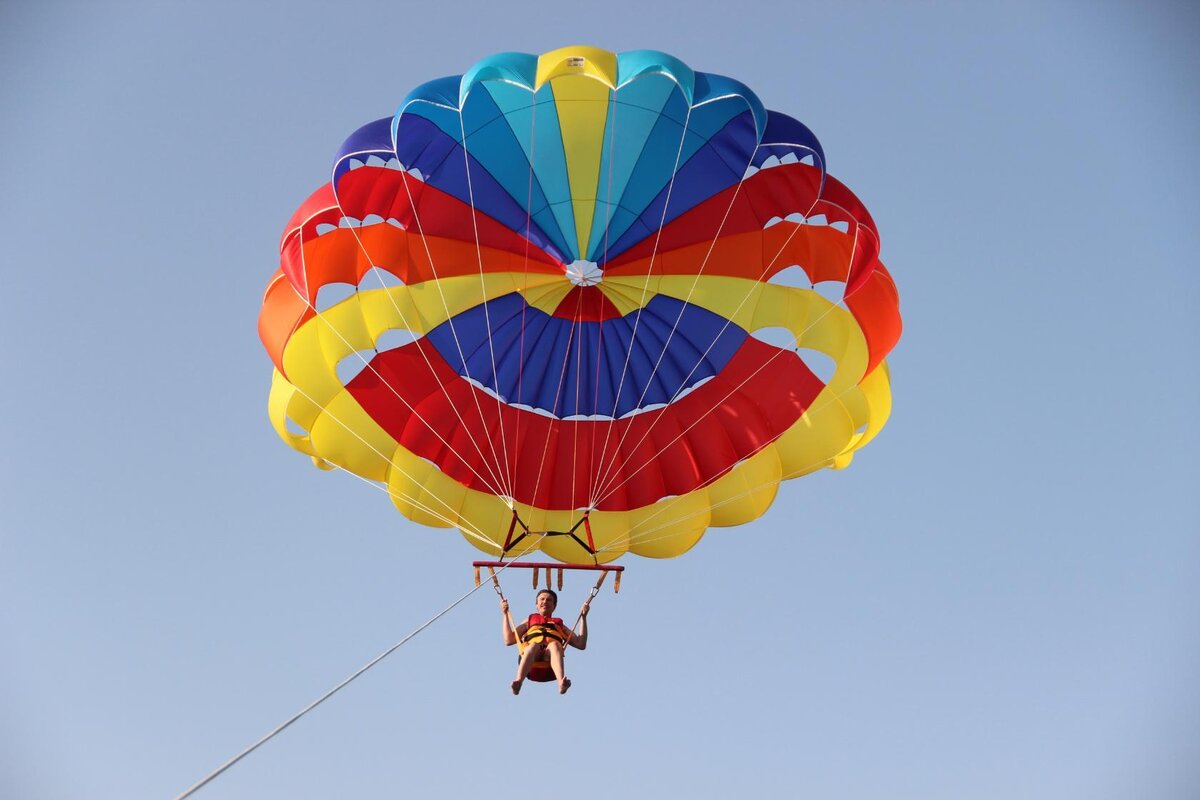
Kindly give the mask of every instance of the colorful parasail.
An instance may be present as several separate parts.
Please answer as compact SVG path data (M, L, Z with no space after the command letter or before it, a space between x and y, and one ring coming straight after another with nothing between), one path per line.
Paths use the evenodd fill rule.
M535 547L560 562L608 563L628 552L651 557L674 557L694 546L710 526L739 526L765 513L782 481L826 468L840 469L883 427L891 405L886 358L902 332L895 284L882 263L876 225L856 195L827 173L822 146L803 123L764 108L752 91L732 78L695 71L667 54L651 51L615 53L579 45L537 55L506 53L480 61L463 75L427 82L408 95L395 115L364 125L343 144L328 181L296 210L281 240L281 262L265 293L258 329L275 368L268 409L279 436L324 468L339 468L385 487L400 512L424 525L458 528L479 549L497 556Z

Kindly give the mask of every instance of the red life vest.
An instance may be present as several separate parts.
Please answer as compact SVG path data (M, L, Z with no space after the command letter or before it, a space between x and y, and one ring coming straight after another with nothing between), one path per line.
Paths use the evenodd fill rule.
M565 645L568 634L561 618L548 618L536 613L529 615L526 621L526 630L520 641L527 643L537 643L550 639Z

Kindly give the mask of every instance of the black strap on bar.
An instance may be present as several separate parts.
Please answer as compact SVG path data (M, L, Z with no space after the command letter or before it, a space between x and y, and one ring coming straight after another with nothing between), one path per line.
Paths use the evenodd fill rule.
M592 533L589 516L590 512L586 510L582 516L568 531L532 531L519 515L515 508L512 513L509 530L505 539L501 555L502 559L525 538L530 535L535 535L547 537L560 536L569 536L593 558L593 562L598 564L597 552ZM586 541L581 539L577 532L583 525ZM514 540L513 535L519 524L521 532Z

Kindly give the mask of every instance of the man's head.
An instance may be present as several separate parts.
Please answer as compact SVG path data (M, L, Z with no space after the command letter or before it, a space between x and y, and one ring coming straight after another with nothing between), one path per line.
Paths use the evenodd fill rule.
M549 589L543 589L535 596L535 606L540 614L544 616L548 616L553 612L557 605L557 596L555 592Z

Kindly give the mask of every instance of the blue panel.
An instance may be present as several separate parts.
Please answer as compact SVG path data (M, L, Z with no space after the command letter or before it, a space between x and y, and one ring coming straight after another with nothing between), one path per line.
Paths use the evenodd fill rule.
M432 80L421 85L408 94L401 104L401 113L410 103L417 102L441 105L450 108L458 108L459 89L462 76L455 75Z
M675 176L675 186L671 185L672 170L678 160L680 174L709 144L718 148L721 162L733 169L732 163L740 164L735 170L739 181L757 143L753 114L742 95L714 100L691 110L686 135L680 148L679 129L667 121L676 117L667 111L674 103L677 94L663 111L661 139L648 142L635 175L621 200L621 207L635 213L642 224L610 225L608 236L610 259L659 227L708 197L712 193L676 196L681 175ZM671 197L671 212L664 221L662 212L668 193ZM712 186L713 182L692 177L693 186ZM595 252L603 251L602 241ZM708 166L717 162L700 161Z
M545 116L555 123L554 110L549 93L537 98L532 91L505 83L492 81L483 85L491 101L502 114L507 135L493 130L490 134L512 144L516 151L487 157L480 155L476 145L471 145L471 151L480 158L495 175L504 172L507 176L502 182L519 204L528 204L530 213L563 253L574 253L574 236L564 236L560 219L553 214L541 215L551 201L567 190L566 166L562 156L561 139L556 124L548 125ZM573 227L573 222L569 214L567 220ZM535 107L535 98L541 104Z
M692 102L695 83L695 73L691 68L675 57L660 51L644 50L618 52L618 86L624 86L642 76L653 73L662 73L670 76L680 87L689 106Z
M417 117L423 118L433 124L447 136L456 142L461 139L462 131L462 126L457 105L446 106L433 102L413 101L402 106L393 119L393 141L398 140L397 126L406 119Z
M586 415L621 416L640 407L671 402L680 392L719 372L746 339L746 331L709 311L666 296L656 296L642 311L606 321L575 323L528 306L520 296L514 293L475 307L436 327L426 336L450 366L462 376L485 385L509 402L541 408L559 417Z
M532 54L509 52L491 56L476 63L462 78L458 96L458 107L464 107L465 101L480 83L489 82L497 84L510 81L532 89L536 74L538 57Z
M353 156L364 162L369 154L375 154L386 160L392 155L391 128L391 117L377 120L361 127L345 140L337 152L332 179L335 188L342 175L350 170L349 157Z
M576 230L565 152L563 147L561 130L551 84L547 83L536 94L534 143L532 147L534 169L550 203L560 230L565 233L564 242L571 261L579 258Z
M747 111L733 119L680 169L672 186L663 188L640 216L638 224L632 225L620 239L610 244L609 259L615 257L659 229L661 219L664 226L682 214L716 194L740 181L755 146L752 117ZM669 207L664 219L663 209L669 201Z
M607 236L611 256L611 245L625 233L628 225L638 218L659 192L668 184L677 166L684 164L690 148L682 126L687 114L687 107L682 95L676 92L670 95L640 153L633 173L620 197L619 206L632 215L614 214ZM591 260L598 260L604 246L604 236L596 241ZM691 136L693 149L704 143L697 137Z
M347 138L338 151L336 160L340 160L348 154L357 152L386 151L391 151L391 116L371 122L361 127Z
M422 116L415 114L405 114L396 123L396 157L409 169L418 168L429 184L449 194L474 207L518 233L525 234L527 225L531 227L528 236L536 245L557 258L562 258L562 250L535 223L529 221L525 209L473 158L469 159L471 166L471 185L467 181L466 164L460 144Z
M762 145L782 144L799 146L801 152L797 155L802 158L807 150L811 152L817 157L819 167L825 172L825 155L817 138L808 127L797 120L778 112L770 111L768 115L766 131L762 139ZM768 156L764 153L761 157L756 154L755 161L756 166Z
M757 96L745 84L725 76L708 73L696 73L694 105L701 108L707 100L720 97L737 98L739 102L736 114L748 108L754 117L755 139L761 139L761 133L765 131L768 113Z
M464 108L464 120L471 123L466 142L472 158L483 166L513 201L523 208L528 204L530 216L546 207L547 201L538 182L532 181L531 168L525 152L505 117L487 91L476 91L468 98L468 108ZM548 230L552 238L561 249L567 243L556 225ZM477 172L472 170L472 182L478 182ZM482 207L477 198L476 205Z
M334 170L333 186L349 168L348 156L395 155L407 169L418 169L431 185L473 206L519 233L526 233L536 245L565 263L582 256L598 262L615 256L739 179L751 157L756 167L771 156L813 154L824 171L824 153L810 129L787 115L766 111L757 97L739 82L724 76L695 72L672 56L654 51L631 51L618 54L619 86L614 95L614 112L608 116L596 207L585 254L576 253L574 211L551 86L532 92L538 56L506 52L480 61L464 76L450 76L425 83L408 95L396 116L364 125L342 144ZM465 124L471 160L464 159L460 144Z
M587 247L588 258L594 261L603 250L609 218L620 202L640 160L646 143L658 127L660 117L674 94L678 98L674 106L686 112L686 102L683 94L674 82L664 75L650 74L623 87L614 94L613 111L607 118L597 195L598 200ZM677 127L674 136L677 145L680 132ZM672 164L666 164L665 171L669 175Z
M730 120L718 135L711 137L709 144L735 178L735 182L740 181L750 163L758 145L753 127L753 119L749 113L744 113ZM692 205L702 202L698 195Z

